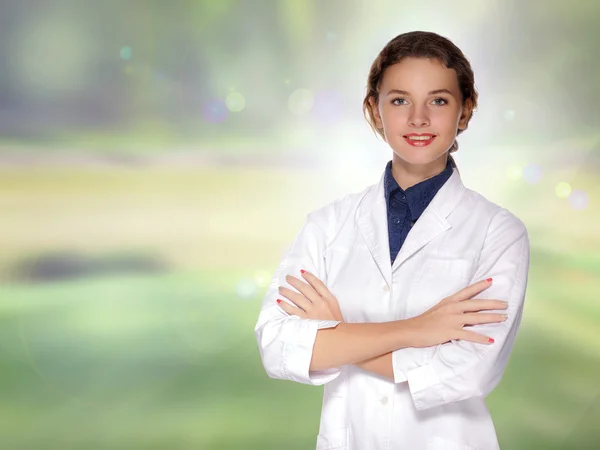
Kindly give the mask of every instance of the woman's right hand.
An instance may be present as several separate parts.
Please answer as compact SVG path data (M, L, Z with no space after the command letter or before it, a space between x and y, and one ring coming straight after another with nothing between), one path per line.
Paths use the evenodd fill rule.
M469 286L442 300L432 308L420 315L405 321L412 335L411 342L413 347L429 347L458 339L485 344L491 344L495 341L490 338L471 331L464 330L462 326L490 323L503 322L507 315L495 313L478 313L478 311L491 310L500 310L508 308L508 303L500 300L480 299L471 299L476 295L490 286L492 281L483 280Z

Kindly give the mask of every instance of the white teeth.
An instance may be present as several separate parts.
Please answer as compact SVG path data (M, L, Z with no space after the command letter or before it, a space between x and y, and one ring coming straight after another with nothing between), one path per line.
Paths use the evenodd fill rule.
M432 136L409 136L407 137L411 140L415 140L419 141L424 140L428 140L434 137Z

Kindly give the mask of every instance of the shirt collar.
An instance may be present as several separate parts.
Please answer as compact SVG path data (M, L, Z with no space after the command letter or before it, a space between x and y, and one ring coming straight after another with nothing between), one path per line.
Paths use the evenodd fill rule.
M443 186L453 173L453 168L449 158L447 164L444 170L435 176L420 182L404 190L397 183L392 174L392 161L388 162L385 169L384 182L384 194L388 209L390 208L390 199L393 198L401 202L404 195L413 221L417 220L441 187Z

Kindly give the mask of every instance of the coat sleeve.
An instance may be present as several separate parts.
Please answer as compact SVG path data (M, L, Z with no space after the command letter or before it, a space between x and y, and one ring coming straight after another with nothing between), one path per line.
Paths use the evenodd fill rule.
M495 299L508 301L507 311L496 310L487 312L505 312L508 317L505 322L466 326L470 331L491 337L496 341L489 345L457 340L429 348L411 348L393 361L395 382L407 381L416 409L421 410L478 396L486 397L499 383L509 358L521 321L527 284L530 258L530 248L527 230L521 221L505 209L501 209L494 217L490 224L473 279L470 284L488 277L493 277L493 284L474 298L481 299Z
M303 319L286 313L276 303L277 298L287 301L278 294L278 287L283 286L296 291L285 279L286 275L291 275L301 279L300 269L304 269L314 274L326 284L326 274L324 257L326 238L324 231L313 219L310 213L303 227L279 265L268 287L255 328L255 333L263 365L269 377L294 381L305 384L322 385L338 377L341 369L330 369L322 371L309 371L317 330L324 328L333 328L341 322L336 321Z

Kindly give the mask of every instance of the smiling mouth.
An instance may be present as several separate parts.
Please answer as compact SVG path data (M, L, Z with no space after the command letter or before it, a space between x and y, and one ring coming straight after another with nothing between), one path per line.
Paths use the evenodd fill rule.
M428 135L404 135L403 137L410 145L418 147L423 147L429 145L434 140L436 136L427 134Z

